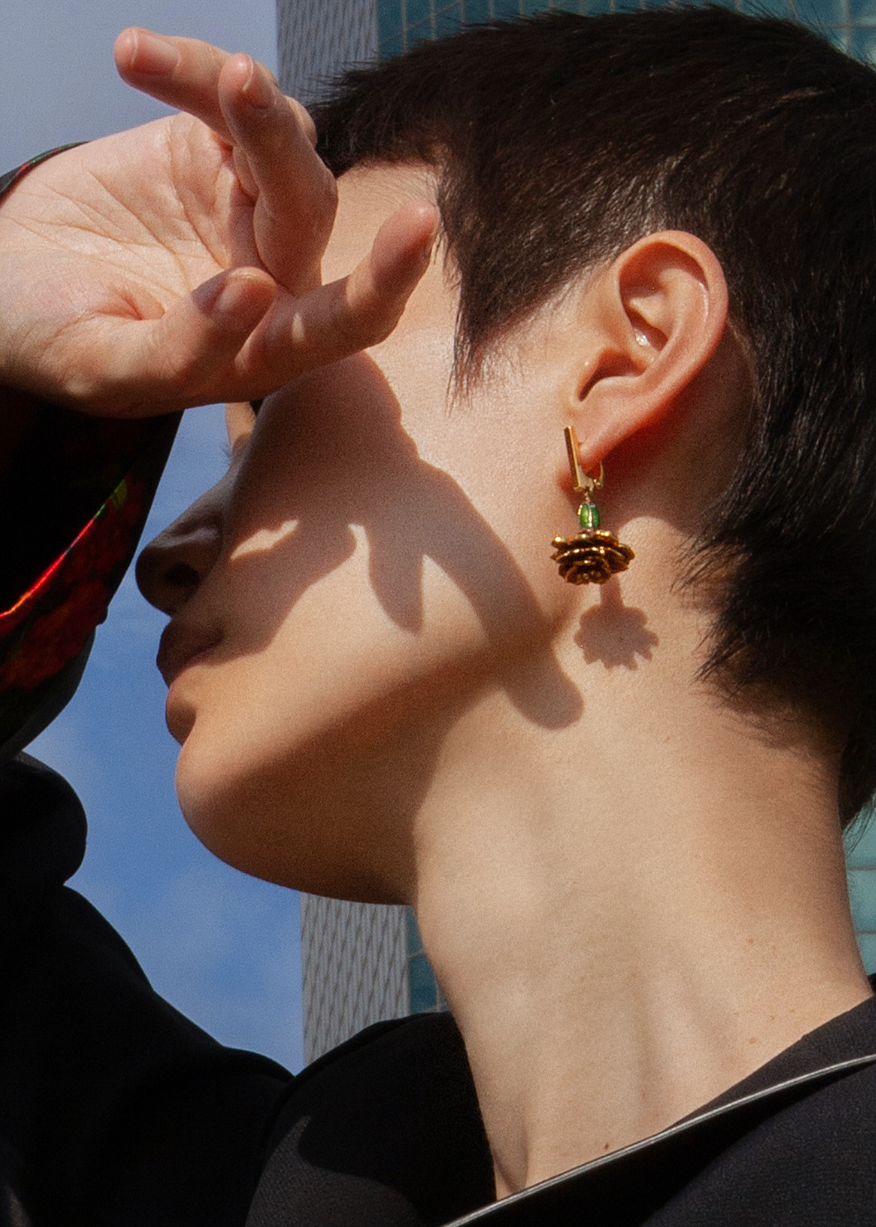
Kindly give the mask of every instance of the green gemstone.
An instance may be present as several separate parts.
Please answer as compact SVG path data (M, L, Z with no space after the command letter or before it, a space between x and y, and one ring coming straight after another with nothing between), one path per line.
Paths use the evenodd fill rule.
M578 512L579 519L582 529L598 529L600 524L600 517L598 507L593 503L589 502L585 502L580 505Z

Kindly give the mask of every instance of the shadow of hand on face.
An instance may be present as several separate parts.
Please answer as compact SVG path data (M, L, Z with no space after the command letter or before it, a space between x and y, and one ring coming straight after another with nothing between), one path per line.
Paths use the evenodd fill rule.
M638 668L637 657L649 661L652 657L652 649L660 643L657 635L647 629L647 619L643 610L625 606L620 588L616 582L611 580L600 589L600 602L582 615L574 641L582 650L586 663L602 662L606 669L621 667L632 671Z
M285 579L266 588L262 610L263 641L269 641L302 593L347 560L358 546L352 526L362 527L368 542L370 584L382 608L396 625L415 634L423 628L423 560L431 557L469 600L489 641L541 644L536 653L522 653L523 665L510 661L500 680L516 707L531 721L546 728L563 728L574 722L583 710L580 693L556 662L550 644L549 630L532 590L509 550L448 473L421 460L411 437L402 428L399 404L377 365L364 353L299 379L261 411L285 417L254 438L241 478L270 485L270 521L253 528L273 530L287 522L296 522L294 532L281 536L268 551ZM276 446L288 457L288 469L277 465ZM248 555L229 565L247 567ZM250 642L250 651L263 645ZM265 549L258 552L264 566Z

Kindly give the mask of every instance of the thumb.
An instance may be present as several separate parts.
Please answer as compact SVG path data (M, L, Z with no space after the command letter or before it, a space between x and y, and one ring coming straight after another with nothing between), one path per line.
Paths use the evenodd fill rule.
M215 385L218 371L231 366L244 343L271 307L277 294L276 284L268 273L252 267L223 272L201 285L155 320L142 320L122 326L116 321L106 330L100 360L99 392L93 397L82 395L82 407L88 412L126 417L151 416L196 404L201 388Z

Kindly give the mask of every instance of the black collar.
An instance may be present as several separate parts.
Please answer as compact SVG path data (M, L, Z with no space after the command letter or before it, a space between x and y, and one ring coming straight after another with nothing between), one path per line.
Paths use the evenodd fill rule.
M876 1062L876 1053L870 1053L796 1077L696 1115L651 1137L531 1187L455 1221L447 1227L482 1224L486 1227L564 1227L589 1222L606 1222L615 1227L637 1227L732 1144L768 1118L818 1090Z
M810 1033L702 1109L660 1133L566 1172L455 1220L448 1227L476 1224L485 1227L570 1227L585 1222L610 1223L612 1227L638 1227L732 1145L774 1115L826 1087L876 1063L876 998L871 998Z

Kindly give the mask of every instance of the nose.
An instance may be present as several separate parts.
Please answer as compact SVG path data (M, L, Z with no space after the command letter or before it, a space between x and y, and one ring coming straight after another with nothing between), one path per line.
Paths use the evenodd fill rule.
M141 553L136 566L136 579L141 592L148 602L171 617L193 596L210 572L221 550L222 538L221 520L216 500L208 492L146 546Z

